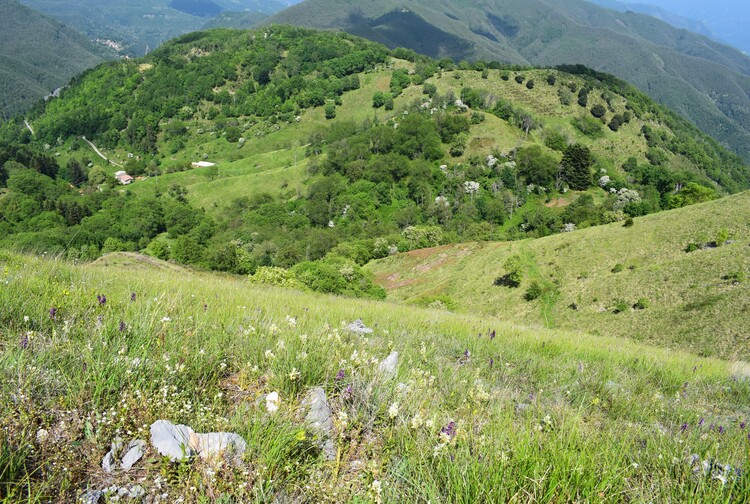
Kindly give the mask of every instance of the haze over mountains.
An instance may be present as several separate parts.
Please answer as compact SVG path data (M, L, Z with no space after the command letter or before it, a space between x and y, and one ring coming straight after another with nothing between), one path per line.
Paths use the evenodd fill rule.
M693 121L704 131L719 139L746 159L750 159L750 60L739 51L647 16L633 13L617 13L580 0L564 0L551 4L540 0L473 2L413 0L402 1L384 0L353 4L343 0L309 0L274 15L267 22L288 23L321 28L337 28L381 42L391 47L404 46L434 57L450 57L456 60L477 58L529 65L553 66L564 63L579 63L622 77Z

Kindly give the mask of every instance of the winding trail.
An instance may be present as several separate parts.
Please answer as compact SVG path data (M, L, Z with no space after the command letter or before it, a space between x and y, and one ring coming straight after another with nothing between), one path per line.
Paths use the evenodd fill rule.
M101 158L115 166L121 167L122 169L123 165L120 164L113 161L109 159L99 150L95 144L94 144L84 136L82 136L82 138Z

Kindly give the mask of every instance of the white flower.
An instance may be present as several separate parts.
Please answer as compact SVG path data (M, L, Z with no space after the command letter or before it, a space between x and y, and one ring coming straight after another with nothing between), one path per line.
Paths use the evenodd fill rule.
M464 183L464 190L466 194L470 194L471 195L475 194L479 191L480 185L478 182L474 181L467 181L465 182Z
M275 356L271 350L269 349L267 349L264 354L265 358L267 359L271 359L275 358Z
M388 410L388 414L391 419L395 419L398 417L399 413L399 402L395 402L390 405Z
M275 391L270 393L266 397L266 411L273 414L278 411L281 401L278 392Z
M167 316L166 316L161 319L161 322L166 323L170 322L171 320L171 318Z
M382 483L378 480L374 480L371 484L371 488L374 493L379 496L382 492Z
M299 379L301 375L301 373L294 367L290 373L289 372L289 377L290 381L295 381Z
M424 421L420 413L419 412L412 418L411 423L412 430L413 429L418 429L423 425Z
M24 322L29 322L30 319L29 316L24 316L23 318Z

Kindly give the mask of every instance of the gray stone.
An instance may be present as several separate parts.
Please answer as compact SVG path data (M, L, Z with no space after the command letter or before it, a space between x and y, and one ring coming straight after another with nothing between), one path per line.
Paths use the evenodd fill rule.
M246 449L246 444L243 438L237 434L223 432L199 434L189 427L184 425L175 425L165 420L160 420L151 425L151 442L155 449L161 454L168 457L173 461L179 461L196 454L203 459L213 459L221 456L225 453L230 453L236 462L240 461Z
M531 407L531 405L527 403L519 403L515 405L515 412L520 413L528 411Z
M110 451L105 455L102 461L101 466L105 472L110 473L117 469L118 465L117 458L119 453L122 449L123 444L121 438L117 438L112 442Z
M323 452L325 459L331 461L336 459L336 451L335 444L331 438L334 429L331 409L328 403L325 391L320 387L316 387L311 390L302 401L302 405L307 411L305 421L306 424L318 440L318 445Z
M208 460L220 457L226 453L230 455L235 462L239 462L246 449L246 443L242 437L235 433L217 432L216 433L194 434L191 440L191 446L202 459Z
M123 470L127 471L143 457L146 447L146 442L142 440L134 440L128 444L125 455L123 456L121 466Z
M158 420L152 424L150 428L151 436L151 443L156 450L162 455L169 457L173 461L180 461L187 457L194 455L195 451L191 448L190 439L196 434L190 427L183 425L175 425L168 421L164 420Z
M385 379L392 379L396 377L398 372L398 352L395 351L390 354L382 361L380 363L378 367L378 371L381 377Z
M98 490L89 489L85 492L79 497L79 502L82 502L84 504L98 504L101 500L103 496L103 492Z
M359 334L372 334L373 330L365 325L361 319L358 319L346 326L345 330Z

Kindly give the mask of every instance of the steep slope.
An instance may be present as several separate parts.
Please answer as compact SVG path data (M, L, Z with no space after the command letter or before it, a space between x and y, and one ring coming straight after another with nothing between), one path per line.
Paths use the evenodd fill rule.
M441 300L461 311L485 314L528 324L538 324L620 337L727 358L750 359L750 347L746 327L750 306L750 284L746 280L750 274L750 192L715 201L636 219L632 228L618 223L526 242L461 244L401 254L367 265L394 300L422 304ZM512 256L519 257L519 287L509 287L500 279L514 269L507 261ZM529 301L532 283L539 286L538 299Z
M0 117L7 118L24 111L38 100L64 85L75 75L104 61L107 54L104 50L98 49L77 32L20 4L15 0L8 0L0 4Z
M309 0L279 13L268 21L324 28L337 28L382 42L391 47L404 46L435 57L447 56L457 60L477 58L524 64L547 65L578 63L625 78L656 99L689 118L705 132L714 136L748 160L750 152L750 59L736 50L671 26L648 16L632 13L617 13L580 0L564 0L552 3L540 0L473 2L410 0L400 2L385 0L357 4L343 0Z
M295 0L132 0L125 2L113 2L109 0L80 0L72 1L50 0L21 0L22 3L77 29L91 39L115 48L120 55L139 56L155 49L165 41L174 37L200 29L206 24L207 20L225 11L242 12L257 12L269 15L293 4ZM256 22L262 18L253 17Z

